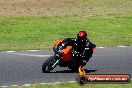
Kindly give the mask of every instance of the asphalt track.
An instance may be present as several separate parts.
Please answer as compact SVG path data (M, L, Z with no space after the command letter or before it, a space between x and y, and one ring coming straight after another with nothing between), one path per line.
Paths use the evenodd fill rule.
M69 69L65 68L57 67L50 73L42 73L41 68L41 66L45 60L50 56L48 55L52 55L54 53L50 50L41 50L39 51L27 51L9 52L0 52L0 86L20 85L26 84L43 83L54 82L75 81L77 73L72 73ZM130 46L128 47L124 47L106 48L97 48L97 49L93 56L84 68L85 68L87 73L90 74L98 74L96 73L105 74L128 74L132 75L132 47Z

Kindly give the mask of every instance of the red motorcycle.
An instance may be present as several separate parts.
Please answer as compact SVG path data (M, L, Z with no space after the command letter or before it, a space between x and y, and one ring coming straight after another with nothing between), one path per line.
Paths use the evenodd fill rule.
M50 72L58 65L61 67L67 67L73 71L78 71L79 66L84 66L87 64L84 64L83 60L79 59L75 60L76 59L75 56L78 52L77 52L71 49L74 47L70 46L66 46L65 49L62 50L62 49L65 44L63 43L62 42L66 39L62 38L61 39L57 41L54 45L53 49L54 51L54 55L49 57L43 64L42 67L42 71L45 73ZM80 56L76 56L80 58L84 56L81 55ZM96 46L94 46L93 49L94 50ZM73 51L71 52L69 54L69 51ZM74 56L74 60L73 58ZM85 51L84 52L85 54Z

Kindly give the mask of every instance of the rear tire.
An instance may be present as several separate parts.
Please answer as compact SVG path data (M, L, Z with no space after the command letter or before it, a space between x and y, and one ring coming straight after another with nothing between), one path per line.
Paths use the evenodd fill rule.
M68 66L69 69L71 69L71 71L76 72L78 72L79 66Z
M57 57L56 56L52 56L50 57L43 63L42 67L42 71L43 73L47 73L53 70L55 67L53 69L52 65L56 62L57 58L56 60Z

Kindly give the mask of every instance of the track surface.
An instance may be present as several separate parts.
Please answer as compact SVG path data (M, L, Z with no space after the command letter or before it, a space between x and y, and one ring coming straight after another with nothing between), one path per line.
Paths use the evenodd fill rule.
M28 51L10 52L0 52L0 86L21 85L26 84L39 83L54 82L59 81L57 82L66 81L75 81L75 80L77 73L71 73L67 68L63 68L57 67L54 69L52 73L42 73L41 68L42 63L49 57L44 55L52 55L53 53L52 51L48 50L44 51L44 50L39 51ZM88 69L86 71L86 72L91 74L102 73L100 74L107 73L112 73L119 74L123 73L124 74L128 74L132 75L132 47L118 47L114 48L104 48L100 49L98 48L91 59L84 68Z

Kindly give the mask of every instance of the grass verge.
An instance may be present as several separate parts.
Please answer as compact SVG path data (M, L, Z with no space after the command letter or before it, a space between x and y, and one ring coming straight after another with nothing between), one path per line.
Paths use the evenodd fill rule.
M88 32L90 40L99 46L111 46L124 45L128 45L126 46L132 45L132 24L131 26L132 21L132 17L131 15L127 16L116 15L98 16L93 16L93 17L78 15L74 15L72 16L18 16L10 17L12 16L7 17L3 16L0 17L0 51L7 50L17 50L36 49L51 49L53 45L54 42L58 39L62 37L76 37L76 33L80 30L84 30Z
M26 86L20 87L13 87L11 88L132 88L132 82L129 84L86 84L82 86L78 85L80 84L74 83L65 83L53 84L55 83L51 84L46 84L40 85L36 84L31 86L27 86L27 87Z

